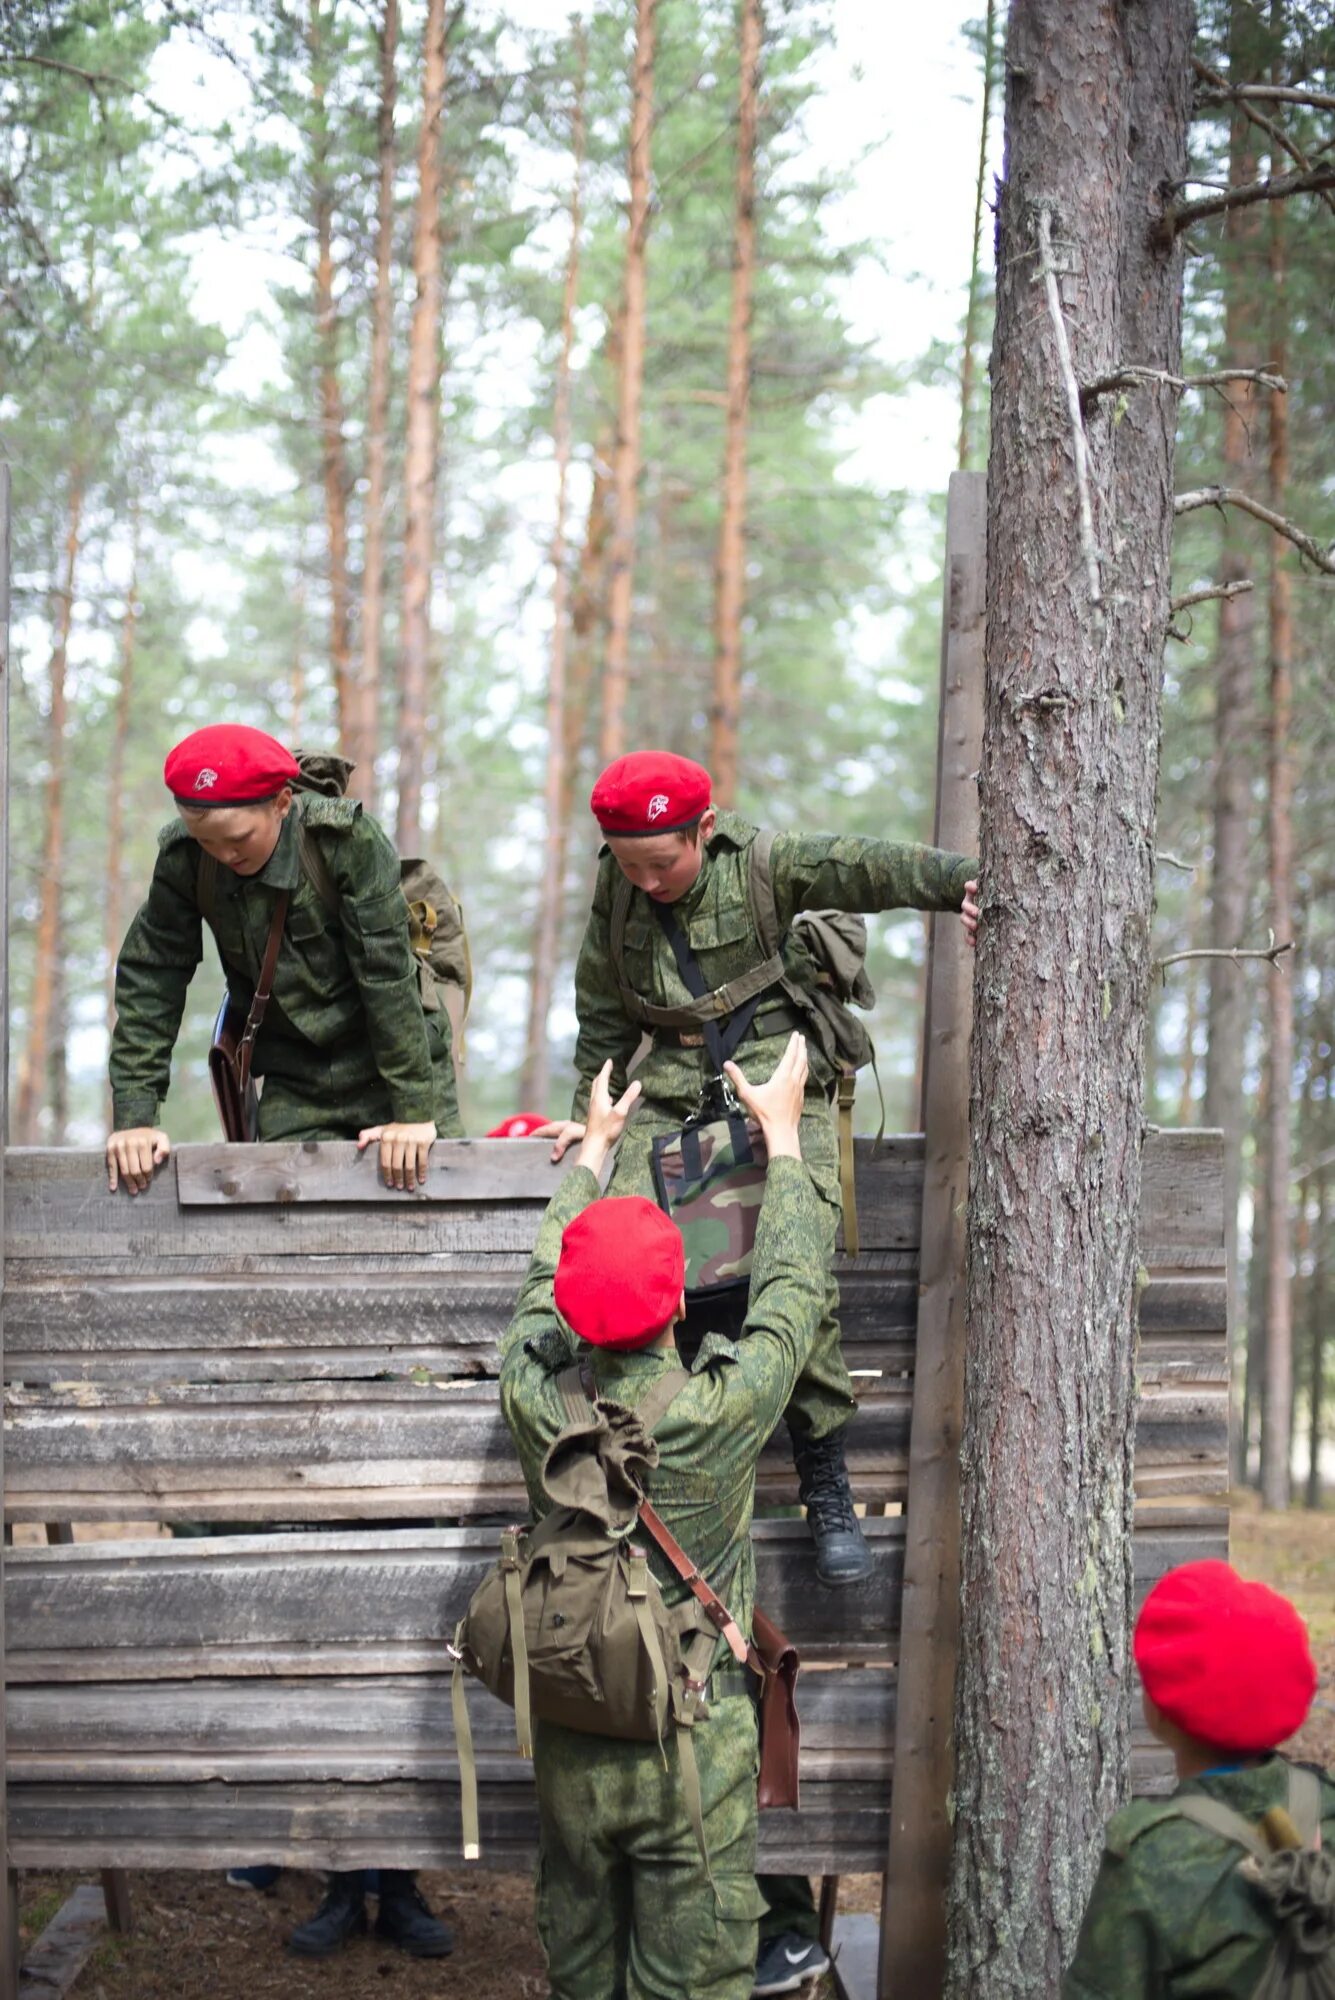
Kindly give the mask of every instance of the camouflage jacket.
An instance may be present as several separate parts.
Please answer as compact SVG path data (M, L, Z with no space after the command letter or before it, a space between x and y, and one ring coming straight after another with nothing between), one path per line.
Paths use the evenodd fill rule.
M1244 1851L1192 1821L1171 1815L1172 1797L1135 1802L1114 1817L1107 1828L1105 1851L1062 1993L1069 2000L1252 2000L1276 1936L1257 1892L1238 1871ZM1287 1802L1288 1764L1277 1754L1256 1767L1210 1774L1180 1784L1174 1797L1201 1795L1216 1798L1254 1823L1270 1807ZM1335 1844L1335 1780L1322 1780L1323 1846Z
M977 865L972 859L930 847L859 837L784 832L773 841L771 868L779 929L785 933L798 910L824 908L867 913L902 908L958 910ZM749 849L758 829L731 812L720 812L697 881L673 907L711 990L760 964L765 955L752 918L748 895ZM578 1078L571 1117L584 1119L592 1080L609 1057L613 1060L613 1094L625 1088L625 1070L639 1045L641 1030L624 1009L610 948L610 914L618 864L604 848L591 910L576 969L576 1005L579 1024L575 1061ZM648 895L633 892L625 930L625 967L632 990L654 1004L679 1007L690 1000ZM653 1048L636 1071L646 1096L686 1115L695 1107L707 1071L705 1051L662 1043ZM762 1081L771 1074L788 1037L785 1031L744 1040L737 1059L747 1077ZM823 1089L833 1081L817 1049L809 1047L814 1088Z
M685 1386L655 1430L660 1462L648 1479L649 1496L675 1536L749 1632L756 1585L750 1531L758 1456L789 1400L822 1316L824 1293L821 1205L802 1162L782 1157L771 1162L757 1234L746 1323L739 1342L706 1333ZM549 1446L569 1422L557 1378L576 1358L589 1358L600 1393L632 1408L677 1357L674 1353L589 1348L568 1330L553 1306L553 1282L563 1229L600 1193L596 1177L578 1167L565 1177L548 1207L514 1316L501 1344L501 1399L536 1518L548 1509L541 1474ZM678 1602L686 1590L654 1549L650 1558L668 1604Z
M426 1123L433 1118L432 1060L395 848L379 825L353 800L297 793L272 856L258 875L246 878L221 865L215 880L216 939L230 995L245 1014L261 967L276 894L286 888L291 899L268 1013L256 1043L254 1073L281 1076L293 1086L340 1092L340 1108L355 1123L357 1097L375 1077L384 1080L395 1120ZM201 958L203 925L196 886L201 850L178 818L164 827L148 896L130 926L118 959L110 1069L116 1129L155 1124L169 1085L171 1057L181 1025L189 982ZM296 825L299 814L316 835L341 901L335 917L299 866Z

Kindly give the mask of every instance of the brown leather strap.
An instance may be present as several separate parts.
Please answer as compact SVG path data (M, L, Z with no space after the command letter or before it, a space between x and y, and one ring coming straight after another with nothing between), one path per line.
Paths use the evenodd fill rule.
M728 1609L666 1527L647 1499L639 1506L639 1519L679 1578L685 1582L711 1622L725 1639L739 1664L749 1665L758 1673L763 1673L763 1666L753 1647L747 1642Z
M268 935L259 980L255 990L237 1051L237 1072L243 1091L249 1080L254 1043L267 1011L282 940L289 899L288 891L281 891L277 897Z

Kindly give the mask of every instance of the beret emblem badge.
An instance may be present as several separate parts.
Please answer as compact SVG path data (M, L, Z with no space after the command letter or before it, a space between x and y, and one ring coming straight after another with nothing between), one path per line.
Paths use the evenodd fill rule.
M211 768L205 767L200 770L195 781L193 789L197 792L211 790L216 784L218 780L218 773Z
M648 803L646 818L651 822L661 819L667 813L669 805L668 795L660 793L653 796Z

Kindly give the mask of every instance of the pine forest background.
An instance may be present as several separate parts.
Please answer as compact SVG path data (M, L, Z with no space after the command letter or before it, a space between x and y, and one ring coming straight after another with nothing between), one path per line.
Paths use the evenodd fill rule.
M985 463L991 176L997 169L998 17L971 22L981 215L956 248L959 332L901 371L855 330L851 288L883 259L884 241L850 242L837 205L875 156L815 169L809 137L841 22L838 0L631 0L524 31L492 0L314 0L247 7L238 0L0 0L0 449L14 473L11 1141L89 1145L106 1130L105 1054L114 952L153 865L165 749L206 720L244 718L309 749L340 743L358 758L361 793L408 850L430 854L464 900L477 975L463 1100L471 1132L517 1109L564 1110L574 1034L571 975L597 847L586 792L606 755L652 741L710 761L723 796L763 822L930 839L944 490L951 463ZM1268 1333L1295 1343L1295 1471L1310 1503L1321 1499L1314 1442L1335 1437L1335 1112L1335 587L1246 515L1203 507L1182 518L1175 591L1250 579L1255 588L1182 610L1167 659L1156 945L1159 956L1293 939L1283 965L1184 957L1162 967L1147 1052L1150 1116L1167 1125L1223 1124L1238 1191L1239 1440L1259 1436L1259 1365ZM1199 224L1189 271L1187 342L1193 372L1245 363L1286 377L1286 398L1250 382L1182 396L1178 488L1240 487L1328 541L1335 535L1335 199L1328 192ZM1224 102L1224 80L1335 88L1335 26L1327 8L1215 0L1201 8L1195 174L1221 186L1284 170L1335 145L1335 111ZM889 1128L915 1130L924 924L912 917L874 924L875 1031ZM869 409L928 389L955 397L960 447L914 488L857 449ZM206 946L163 1119L177 1141L214 1136L203 1058L220 981ZM268 279L238 332L200 309L199 260L240 244ZM886 237L914 189L886 186ZM869 1079L858 1093L864 1130L879 1118Z

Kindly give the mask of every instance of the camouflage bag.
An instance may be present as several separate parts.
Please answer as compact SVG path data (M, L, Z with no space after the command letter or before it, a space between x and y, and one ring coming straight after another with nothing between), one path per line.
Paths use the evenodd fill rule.
M1335 1856L1321 1848L1320 1783L1313 1770L1290 1764L1288 1807L1272 1807L1256 1825L1217 1799L1193 1795L1174 1802L1174 1811L1246 1850L1238 1868L1260 1897L1275 1927L1275 1945L1252 2000L1335 2000Z
M749 1283L756 1230L765 1187L767 1153L761 1129L737 1107L716 1118L706 1118L652 1141L652 1172L659 1204L677 1225L684 1240L686 1265L685 1288L689 1299Z

